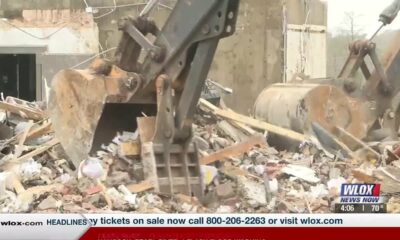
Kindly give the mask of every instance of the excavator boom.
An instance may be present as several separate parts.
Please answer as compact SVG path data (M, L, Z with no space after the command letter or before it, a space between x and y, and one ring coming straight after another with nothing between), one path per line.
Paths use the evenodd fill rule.
M119 23L119 28L123 34L117 49L114 64L99 60L95 61L88 70L63 70L53 78L49 104L50 115L58 138L75 165L100 149L102 144L109 144L119 131L139 131L142 147L142 157L146 178L152 180L158 191L170 193L181 192L190 195L201 195L202 187L196 146L191 141L193 115L220 39L232 35L235 29L239 0L178 0L163 27L159 28L147 15L156 1L150 1L145 13L135 18L124 18ZM151 41L148 35L152 35L155 40Z

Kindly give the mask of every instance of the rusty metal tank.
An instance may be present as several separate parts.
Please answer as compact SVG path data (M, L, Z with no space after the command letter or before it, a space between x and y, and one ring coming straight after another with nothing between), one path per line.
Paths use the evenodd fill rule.
M287 83L285 84L275 84L263 90L256 100L253 113L255 118L302 133L309 133L311 122L317 122L330 132L334 132L334 127L338 126L346 130L355 136L361 139L366 136L370 123L370 118L367 104L355 99L348 97L343 91L336 87L331 85L311 84L302 83L298 84Z

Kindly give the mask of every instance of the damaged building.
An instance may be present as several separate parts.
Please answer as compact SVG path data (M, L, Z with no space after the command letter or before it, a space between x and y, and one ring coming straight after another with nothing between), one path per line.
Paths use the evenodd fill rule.
M327 2L318 0L153 0L148 1L116 0L38 0L22 1L0 0L0 80L2 96L0 103L0 213L24 212L95 213L114 212L155 213L328 213L337 212L341 186L347 183L379 183L387 212L399 212L399 189L400 146L398 139L399 122L396 117L399 112L397 69L398 54L391 54L399 47L396 41L383 60L377 58L373 40L352 43L341 73L337 78L327 78ZM366 84L361 88L354 82L357 73ZM371 58L372 64L365 63L367 57Z
M54 1L38 0L25 2L2 0L0 7L1 19L0 24L1 33L0 50L2 63L9 65L6 72L2 73L6 79L5 94L28 100L37 100L46 99L46 90L55 74L61 69L77 67L82 68L89 66L87 62L77 66L82 61L101 52L105 52L101 56L112 57L121 35L117 25L120 18L138 14L147 1L118 1L119 8L113 9L113 1L87 1L88 7L82 0ZM232 88L233 96L225 96L226 102L239 112L248 113L261 90L273 83L290 81L295 73L301 73L314 78L326 77L326 41L327 5L319 0L308 1L288 1L264 0L250 1L244 0L240 6L237 29L234 36L223 41L218 50L209 75L212 80ZM163 1L154 12L152 16L158 23L164 22L170 13L175 1ZM242 84L248 84L251 89L247 92L240 91ZM93 14L90 10L99 12Z
M87 14L84 9L61 1L30 1L22 3L17 1L2 1L0 7L2 15L0 23L1 27L0 57L2 65L7 67L2 68L1 73L2 82L4 89L4 94L17 97L28 100L37 100L46 99L46 89L47 85L56 72L65 68L72 67L77 63L99 52L98 33L98 28L91 15Z

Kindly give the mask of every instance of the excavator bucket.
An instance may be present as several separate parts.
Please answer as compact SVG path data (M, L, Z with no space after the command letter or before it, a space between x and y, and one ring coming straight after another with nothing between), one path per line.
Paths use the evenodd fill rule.
M156 111L156 106L151 104L135 104L125 103L123 98L131 95L122 92L119 82L123 82L121 79L126 77L124 72L115 67L114 70L107 76L100 74L94 73L90 70L64 70L58 73L53 79L49 99L49 112L56 135L75 166L79 165L80 161L99 150L103 144L109 144L116 135L117 132L128 131L134 131L137 129L136 118L145 115L153 115Z
M60 141L63 147L74 163L76 167L80 161L87 158L90 148L91 140L94 134L94 130L101 115L103 109L106 94L104 86L101 81L94 76L85 71L71 70L63 70L56 75L53 79L49 97L48 109L56 136Z

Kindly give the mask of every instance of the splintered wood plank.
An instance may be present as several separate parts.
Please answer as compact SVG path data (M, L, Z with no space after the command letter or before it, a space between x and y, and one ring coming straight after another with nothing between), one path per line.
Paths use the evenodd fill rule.
M353 177L357 179L358 181L366 183L371 183L376 182L376 178L361 171L357 170L352 170L352 173Z
M251 128L244 124L243 123L231 120L229 122L233 125L249 135L254 135L258 133L259 132L257 132Z
M223 118L228 119L242 123L257 129L268 131L287 138L302 142L306 140L306 137L302 134L298 133L294 131L277 126L249 117L236 113L237 112L223 110L216 107L204 99L200 99L200 105L212 111L216 115Z
M236 178L239 176L243 176L248 177L261 181L263 181L263 178L260 177L252 174L245 170L234 166L226 165L219 170L219 171L228 176L234 179L235 178Z
M349 132L342 128L336 126L335 129L337 129L340 133L341 134L348 138L349 140L354 142L355 145L359 145L360 146L364 149L365 149L374 155L378 161L381 157L381 155L380 154L365 143L359 139Z
M131 141L127 142L124 142L120 144L119 145L119 151L122 156L139 156L141 152L141 145L139 141Z
M219 121L217 124L218 129L226 135L236 142L240 142L244 141L248 139L248 136L247 136L240 130L236 128L231 124L227 121L223 120L224 121Z
M143 181L143 182L136 184L131 184L126 186L129 191L133 193L137 193L146 191L151 189L154 188L154 184L150 181Z
M139 132L140 139L141 143L143 143L152 141L155 131L156 118L154 117L139 117L138 116L137 121Z
M16 146L15 151L15 158L18 158L22 153L23 146L27 138L27 136L30 130L33 125L33 122L30 120L26 128L19 139L18 145Z
M52 147L58 144L59 144L59 140L55 138L53 138L53 139L47 142L40 147L18 158L14 161L19 162L24 161L40 154L43 153Z
M26 140L28 140L36 138L52 132L53 132L52 126L51 122L49 122L44 124L39 127L31 129L26 138Z
M242 154L249 151L250 150L254 147L258 145L262 146L266 144L265 137L256 135L241 143L236 144L232 146L225 148L214 153L204 157L200 160L200 164L205 165L212 163L219 160L223 160L230 157L234 157Z
M35 120L41 120L44 118L44 114L42 111L36 110L31 109L24 106L21 106L17 104L12 104L5 102L0 102L0 109L16 114L24 118Z

